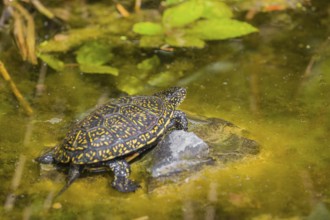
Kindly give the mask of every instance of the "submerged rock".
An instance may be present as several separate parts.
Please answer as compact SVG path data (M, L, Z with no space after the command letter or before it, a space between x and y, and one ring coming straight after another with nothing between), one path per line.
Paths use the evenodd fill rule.
M244 137L248 132L225 120L214 118L193 118L189 117L189 132L181 131L173 131L160 142L158 144L151 154L152 158L150 167L151 179L149 182L149 190L153 190L157 186L161 185L164 180L166 181L170 180L175 182L180 181L198 171L203 165L222 164L232 161L236 161L248 155L254 155L258 153L260 149L260 145L255 141Z
M197 119L189 119L190 125L189 129L206 142L210 147L210 156L214 157L220 162L226 162L236 160L248 155L254 155L260 152L260 145L255 141L245 137L248 133L247 131L242 129L238 127L232 123L219 118Z

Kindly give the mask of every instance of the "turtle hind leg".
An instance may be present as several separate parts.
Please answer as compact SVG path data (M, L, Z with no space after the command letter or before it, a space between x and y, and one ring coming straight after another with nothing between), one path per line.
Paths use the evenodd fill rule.
M71 165L69 171L66 184L65 185L57 194L56 197L57 197L67 190L70 185L80 176L81 172L81 166L77 165Z
M130 167L127 161L125 160L121 160L117 161L113 161L108 163L108 165L113 172L114 174L114 179L112 183L112 187L121 192L133 192L137 190L140 186L136 183L128 178L129 176L130 171Z

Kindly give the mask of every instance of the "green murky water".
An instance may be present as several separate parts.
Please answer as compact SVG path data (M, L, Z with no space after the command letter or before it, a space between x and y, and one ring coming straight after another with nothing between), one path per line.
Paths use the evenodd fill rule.
M126 52L118 51L123 76L86 75L70 69L62 72L48 70L45 82L45 90L41 96L35 96L35 87L40 70L21 63L19 57L6 57L4 52L1 57L18 86L33 105L35 115L32 119L26 116L4 82L0 79L0 183L0 219L277 219L330 219L330 213L330 135L330 61L328 40L330 15L330 5L324 1L315 1L307 11L290 11L256 15L252 22L260 32L237 40L209 42L204 50L178 50L173 53L156 53L162 66L177 66L182 71L172 80L171 84L188 87L188 95L180 110L209 117L223 118L249 131L251 137L263 145L259 155L230 163L226 167L210 166L198 172L181 184L169 183L147 193L148 173L139 161L132 165L132 177L141 183L142 188L135 193L122 194L113 190L109 185L112 175L94 175L79 179L59 198L52 200L53 196L64 184L64 176L53 171L40 173L40 167L32 161L45 147L56 145L63 137L71 123L89 109L108 98L122 95L117 88L139 88L140 93L150 93L162 89L145 84L136 85L127 76L134 73L137 63L146 58L152 57L153 51L141 51L130 57L125 57ZM10 44L3 34L1 41ZM2 45L1 52L5 51L6 46Z

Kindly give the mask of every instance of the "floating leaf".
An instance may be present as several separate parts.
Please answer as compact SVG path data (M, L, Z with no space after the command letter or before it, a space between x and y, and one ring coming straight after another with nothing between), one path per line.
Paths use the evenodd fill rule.
M160 61L158 57L159 56L154 55L153 57L143 60L142 62L137 65L138 69L145 70L149 70L154 69L158 67L160 63Z
M48 41L45 41L40 44L38 48L40 52L65 52L76 46L77 46L91 39L95 39L103 34L105 30L97 27L86 27L82 29L73 29L68 32L64 34L57 35L52 39Z
M193 35L201 39L206 40L218 40L232 38L248 34L254 32L258 31L256 28L251 25L247 23L230 19L212 19L208 20L204 20L198 21L189 29L185 31L190 35Z
M140 47L158 47L164 43L164 37L162 36L143 36L142 38L141 36L140 43Z
M129 75L129 76L124 77L120 77L118 80L117 88L126 93L130 95L134 95L138 93L141 93L145 88L145 81L140 79L139 77Z
M204 10L202 16L202 17L211 19L230 18L233 16L231 8L224 3L217 0L206 0L208 1L204 1Z
M179 74L167 71L165 71L152 76L148 81L148 84L152 86L165 87L171 85L176 82L181 75Z
M182 2L185 0L166 0L166 6L177 4Z
M51 55L47 54L43 54L39 53L37 56L46 63L52 68L58 71L63 70L64 68L64 63L60 60Z
M165 38L166 42L167 43L172 46L181 47L191 47L202 48L205 46L205 42L197 37L193 36L182 36L178 37L174 36L169 36Z
M135 24L133 27L133 31L139 34L146 35L160 35L164 34L163 28L160 24L151 22L142 22Z
M119 72L118 69L110 66L92 65L85 65L83 64L79 66L81 71L85 73L98 74L111 74L115 76L118 76Z
M168 9L164 12L162 21L164 26L167 27L182 27L188 24L193 22L201 17L204 9L203 5L204 7L203 1L199 0L193 0L184 2L183 3Z
M111 46L107 43L102 43L97 41L93 41L83 45L83 46L78 49L76 59L79 64L88 65L92 65L99 66L104 64L108 62L113 58L113 54L111 52Z

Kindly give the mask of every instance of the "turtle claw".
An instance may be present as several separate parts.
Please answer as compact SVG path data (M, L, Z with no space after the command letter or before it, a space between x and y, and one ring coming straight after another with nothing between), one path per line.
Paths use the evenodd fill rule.
M112 187L121 192L127 193L130 192L135 192L138 188L142 187L140 185L133 181L123 176L115 176L115 178L113 182L112 183Z

